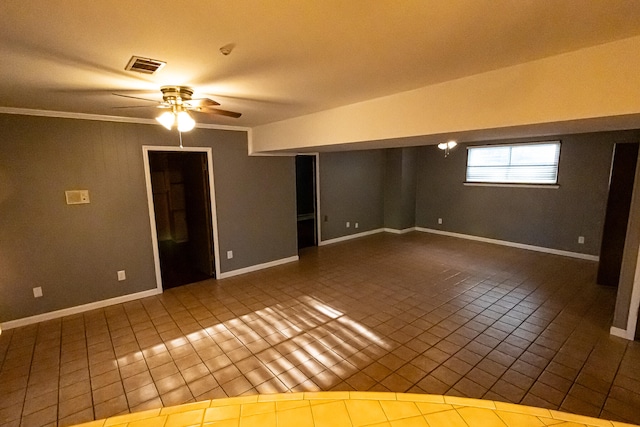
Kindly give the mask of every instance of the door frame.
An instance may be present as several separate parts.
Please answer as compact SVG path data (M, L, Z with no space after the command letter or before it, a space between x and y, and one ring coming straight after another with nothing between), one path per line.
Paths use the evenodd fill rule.
M624 301L621 292L625 292L621 286L618 287L618 291L616 297L616 302L614 310L614 321L615 315L619 308L626 311L626 328L617 327L612 325L610 328L610 334L622 338L634 341L638 325L640 306L640 248L636 256L635 269L633 275L633 280L628 301ZM629 234L629 229L632 228L632 220L637 217L640 206L640 154L639 152L638 162L635 175L630 210L630 215L627 233L627 239ZM628 307L619 307L623 304L629 304ZM638 242L634 242L634 250L636 246ZM625 251L629 248L625 244Z
M315 191L315 198L316 220L316 227L317 233L316 246L319 246L322 241L322 227L321 229L322 220L320 198L320 158L318 152L310 153L296 153L294 157L299 155L300 156L314 156L315 158Z
M218 233L218 226L216 204L214 181L212 151L212 147L189 147L153 146L142 145L142 147L147 198L148 203L152 245L156 279L156 287L161 292L163 291L157 233L155 215L149 158L149 152L195 152L206 153L208 166L209 189L211 206L211 226L213 233L215 275L216 279L220 277L220 263Z

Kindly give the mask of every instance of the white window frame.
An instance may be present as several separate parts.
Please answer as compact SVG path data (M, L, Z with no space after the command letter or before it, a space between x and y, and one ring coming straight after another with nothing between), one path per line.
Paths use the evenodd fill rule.
M517 143L497 144L477 146L468 146L467 161L465 169L465 186L483 186L506 187L537 188L546 188L555 189L559 188L558 180L561 144L561 140L552 140L550 141L540 141L521 143ZM502 147L513 147L531 145L545 145L545 144L558 146L556 164L555 183L523 182L507 182L484 181L468 181L469 157L469 151L475 149ZM508 167L512 165L504 165Z

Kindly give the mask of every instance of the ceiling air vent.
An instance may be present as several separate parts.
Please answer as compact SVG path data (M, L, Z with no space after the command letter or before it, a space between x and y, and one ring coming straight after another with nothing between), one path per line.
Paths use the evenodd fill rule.
M136 56L132 56L132 57L125 68L127 70L139 72L147 74L153 74L167 64L165 62L148 58L145 58Z

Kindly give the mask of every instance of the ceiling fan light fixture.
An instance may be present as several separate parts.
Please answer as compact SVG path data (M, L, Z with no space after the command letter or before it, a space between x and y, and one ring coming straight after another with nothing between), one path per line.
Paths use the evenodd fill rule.
M191 117L187 111L181 111L176 114L177 129L181 132L187 132L191 130L195 127L195 120Z
M194 92L192 88L185 86L162 86L160 89L162 93L162 101L115 93L112 94L120 97L137 99L156 103L158 108L164 108L166 112L155 119L170 131L174 125L177 125L179 132L185 132L189 131L194 128L196 123L189 113L191 111L213 114L235 118L239 118L243 114L235 112L212 107L219 106L219 103L209 98L191 98ZM117 108L143 108L146 106L126 106Z
M170 131L176 120L176 118L173 112L172 112L167 111L162 114L155 119L166 128Z
M171 130L175 124L179 132L187 132L191 130L195 127L195 120L191 117L187 111L184 110L180 111L166 111L155 119L166 128L169 130Z
M451 140L445 143L440 143L436 146L440 149L445 151L445 158L448 157L449 153L450 150L457 146L457 142L453 140Z

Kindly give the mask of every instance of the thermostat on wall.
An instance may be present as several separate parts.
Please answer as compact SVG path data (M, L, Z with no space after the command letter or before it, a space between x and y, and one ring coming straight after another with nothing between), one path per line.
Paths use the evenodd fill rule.
M86 204L90 203L89 194L89 190L69 190L65 192L66 202L68 205L81 204Z

